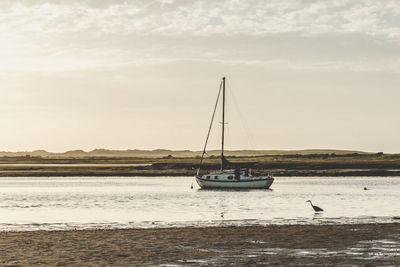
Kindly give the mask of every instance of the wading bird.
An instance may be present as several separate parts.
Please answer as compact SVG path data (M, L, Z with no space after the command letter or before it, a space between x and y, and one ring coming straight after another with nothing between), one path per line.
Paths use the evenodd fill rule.
M310 202L311 205L315 212L322 212L323 210L323 209L319 207L312 204L311 200L309 200L305 202Z

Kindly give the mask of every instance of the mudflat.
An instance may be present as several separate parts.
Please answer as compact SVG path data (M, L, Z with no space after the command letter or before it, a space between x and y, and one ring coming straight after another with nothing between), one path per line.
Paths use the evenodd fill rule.
M386 224L330 225L281 225L226 227L143 229L103 230L58 231L13 232L0 232L0 266L29 266L36 265L67 266L125 266L156 265L199 266L216 265L220 266L237 265L286 265L295 264L302 265L309 264L332 265L400 265L400 224L396 223Z

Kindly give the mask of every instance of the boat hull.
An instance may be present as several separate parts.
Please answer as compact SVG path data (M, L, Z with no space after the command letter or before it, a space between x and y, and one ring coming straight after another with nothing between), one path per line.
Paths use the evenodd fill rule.
M265 177L259 177L251 179L244 179L231 181L223 180L210 180L202 178L202 176L196 176L196 181L201 188L208 189L214 188L225 189L230 189L228 188L237 189L269 189L275 179L269 176Z

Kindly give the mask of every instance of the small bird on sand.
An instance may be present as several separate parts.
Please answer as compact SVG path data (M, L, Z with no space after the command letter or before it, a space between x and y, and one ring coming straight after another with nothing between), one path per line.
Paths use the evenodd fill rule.
M366 187L364 187L364 190L370 190Z
M319 207L312 204L311 200L309 200L305 202L310 202L311 205L315 212L322 212L323 210L323 209Z

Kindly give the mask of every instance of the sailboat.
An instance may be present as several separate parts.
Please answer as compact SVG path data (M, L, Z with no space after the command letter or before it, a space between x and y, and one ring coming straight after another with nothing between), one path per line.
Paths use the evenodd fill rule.
M223 76L219 89L209 129L198 169L195 177L196 181L201 188L237 189L268 189L273 183L274 179L271 175L263 176L253 176L248 168L236 168L233 170L226 170L225 167L227 167L229 163L224 156L224 151L225 105L225 78ZM204 174L200 174L200 172L203 160L206 153L206 149L216 111L221 92L222 88L222 132L221 155L221 163L220 170L216 172Z

